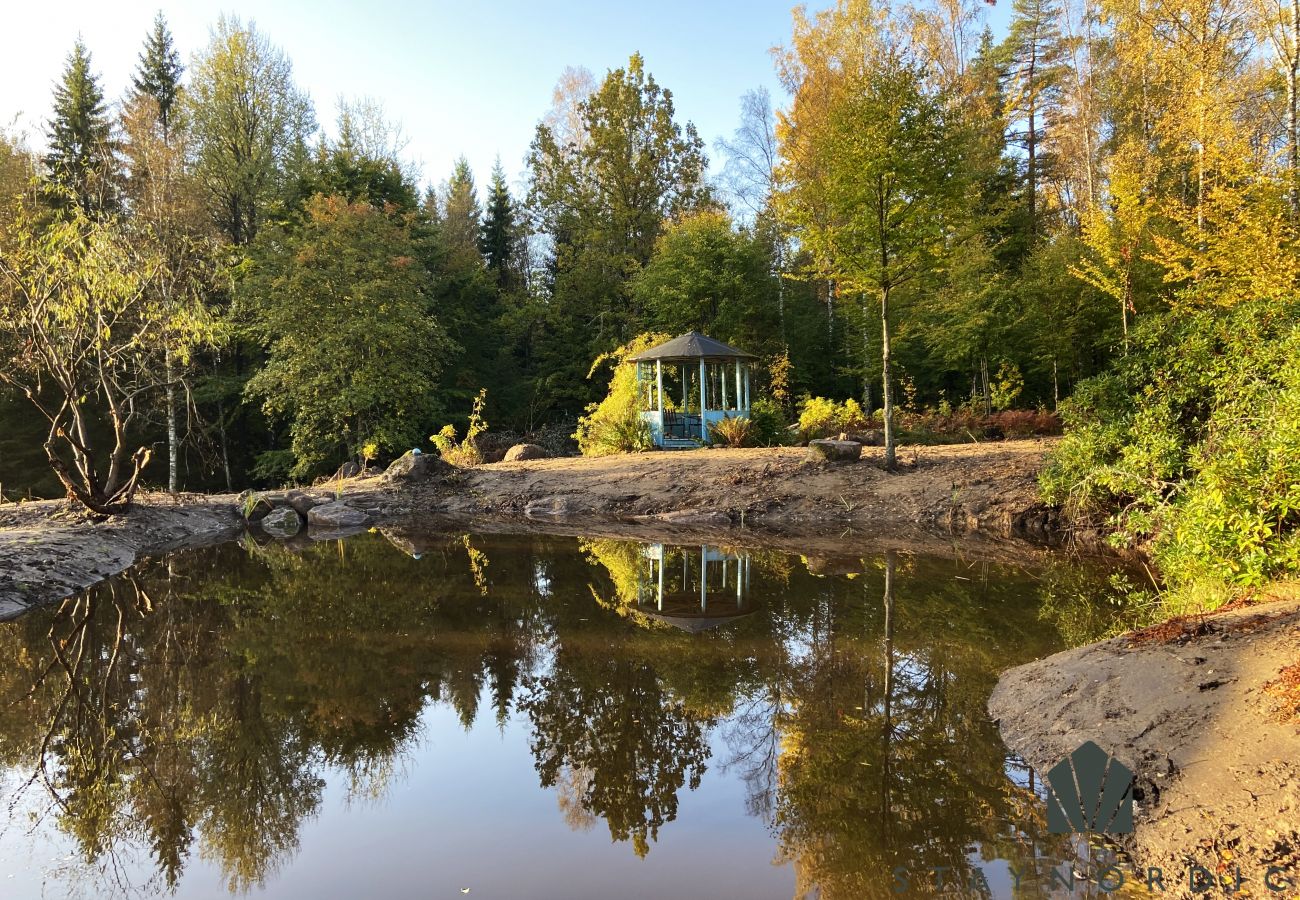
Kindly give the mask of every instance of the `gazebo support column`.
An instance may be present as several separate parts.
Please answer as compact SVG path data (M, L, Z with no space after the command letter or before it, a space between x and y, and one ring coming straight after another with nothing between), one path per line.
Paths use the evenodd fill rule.
M707 407L707 395L706 364L702 358L699 365L700 405L700 434L699 439L703 441L707 440L707 428L705 420L705 416Z
M657 408L661 416L661 425L662 423L662 415L664 411L663 378L662 365L662 361L656 360L657 405Z
M721 391L721 409L725 410L729 409L729 401L725 364L719 363L719 368ZM735 397L737 407L739 403L740 396L738 391Z
M745 409L749 411L751 402L750 393L751 382L750 379L750 371L748 365L746 365L744 373L744 387Z
M742 371L741 362L738 358L735 362L735 381L737 404L737 410L748 410L747 398L745 394L742 390Z

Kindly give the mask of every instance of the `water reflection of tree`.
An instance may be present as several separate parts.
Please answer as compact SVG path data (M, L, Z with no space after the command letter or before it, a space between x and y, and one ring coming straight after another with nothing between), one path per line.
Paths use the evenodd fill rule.
M278 546L217 549L149 565L61 606L0 627L0 651L11 663L0 675L0 763L28 771L88 861L143 847L164 886L175 886L197 839L236 890L257 885L295 852L302 823L319 811L326 772L343 772L357 797L381 796L418 734L421 713L431 701L451 704L466 727L487 714L503 725L517 706L528 717L539 780L558 789L564 818L577 828L601 820L642 855L710 764L710 736L721 721L726 767L748 783L750 811L770 821L803 880L829 898L870 893L893 863L963 865L975 843L1006 856L1043 852L1024 833L1037 805L1001 774L1001 746L983 708L999 667L1056 646L1023 579L939 562L864 563L860 578L815 578L788 556L754 554L751 591L756 613L704 634L641 628L585 599L591 593L612 610L634 601L636 545L587 545L585 557L566 542L449 537L422 548L419 562L397 554L375 538L293 554Z
M610 652L561 649L550 672L539 678L521 705L532 721L532 747L542 785L553 788L563 778L584 812L606 819L613 840L631 840L637 856L645 856L660 827L676 817L679 790L698 786L710 753L705 734L712 722L695 714L667 691L654 667L640 660Z
M980 892L971 852L976 846L1018 862L1039 852L1025 830L1037 831L1024 813L1034 805L1031 793L1007 780L1000 740L984 709L1002 652L1033 646L1032 619L990 617L977 582L938 581L941 590L899 582L899 561L889 553L881 564L881 581L867 581L861 607L840 606L825 627L814 629L791 689L790 714L783 719L776 822L785 855L796 864L800 894L829 898L891 895L894 869L902 866L923 891L931 871L944 866L948 885Z

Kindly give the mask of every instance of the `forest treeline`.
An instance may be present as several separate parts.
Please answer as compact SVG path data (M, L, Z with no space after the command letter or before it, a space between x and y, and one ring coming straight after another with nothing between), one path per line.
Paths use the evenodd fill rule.
M223 16L184 63L161 15L145 39L131 87L117 103L106 98L86 45L75 45L55 91L43 155L12 136L0 144L3 340L7 464L51 462L69 488L104 508L130 495L148 443L171 463L144 470L177 487L278 482L328 472L346 458L383 457L420 444L443 422L464 417L482 387L491 423L524 431L571 421L604 392L608 371L588 377L591 361L646 332L701 331L759 354L778 383L759 374L759 392L794 415L801 397L853 398L891 423L895 407L1058 406L1072 430L1047 481L1050 494L1082 515L1119 514L1136 535L1173 532L1165 511L1181 503L1229 437L1241 445L1219 475L1223 509L1249 507L1256 549L1274 540L1252 578L1294 555L1295 493L1279 486L1292 474L1295 366L1279 348L1294 340L1299 155L1296 87L1300 63L1300 6L1277 0L1015 0L1007 34L995 40L978 0L927 0L919 5L842 0L821 13L795 9L791 37L773 56L789 100L779 109L762 89L744 96L735 133L717 144L712 172L705 144L639 55L598 79L582 68L563 72L528 150L523 187L512 188L499 164L482 190L465 160L432 189L404 159L400 132L375 100L340 101L331 127L324 127L283 52L251 22ZM30 400L45 414L33 431Z

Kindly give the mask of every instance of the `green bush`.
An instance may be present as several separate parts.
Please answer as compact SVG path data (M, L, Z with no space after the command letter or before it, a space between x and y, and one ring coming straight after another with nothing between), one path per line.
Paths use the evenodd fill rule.
M788 427L790 423L780 403L773 399L761 397L753 401L750 411L751 441L757 446L777 446L789 444L791 437Z
M589 379L605 362L613 362L615 366L606 397L598 403L589 405L584 416L580 417L574 437L583 456L598 456L652 449L653 444L649 428L642 418L637 384L635 363L628 361L628 357L670 339L668 335L648 332L612 352L600 356L594 361L588 375Z
M1067 432L1042 476L1044 494L1076 517L1111 524L1120 539L1148 544L1177 604L1190 597L1223 599L1232 592L1213 589L1217 583L1239 591L1294 572L1300 565L1300 302L1255 301L1229 309L1206 309L1151 318L1132 333L1132 348L1108 373L1083 383L1063 409Z

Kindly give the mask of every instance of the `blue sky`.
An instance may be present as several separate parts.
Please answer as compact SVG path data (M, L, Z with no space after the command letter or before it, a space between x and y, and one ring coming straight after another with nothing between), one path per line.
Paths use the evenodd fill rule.
M516 184L536 123L549 107L554 83L565 66L585 66L597 76L624 63L632 52L640 51L658 82L672 90L680 119L694 121L714 157L713 141L734 129L743 92L764 85L781 101L770 50L789 38L792 4L787 0L657 0L653 2L522 0L423 0L280 0L229 6L194 3L162 4L184 58L206 41L210 25L222 10L251 19L292 58L297 82L312 95L320 121L332 123L338 96L372 96L382 101L389 117L400 122L409 141L407 151L429 183L444 180L457 156L465 154L482 186L497 155ZM0 125L20 114L19 123L39 145L53 85L78 34L85 40L110 98L124 93L142 41L159 6L158 0L57 0L53 3L20 3L5 12L12 40L0 58ZM993 11L994 26L1006 9Z

